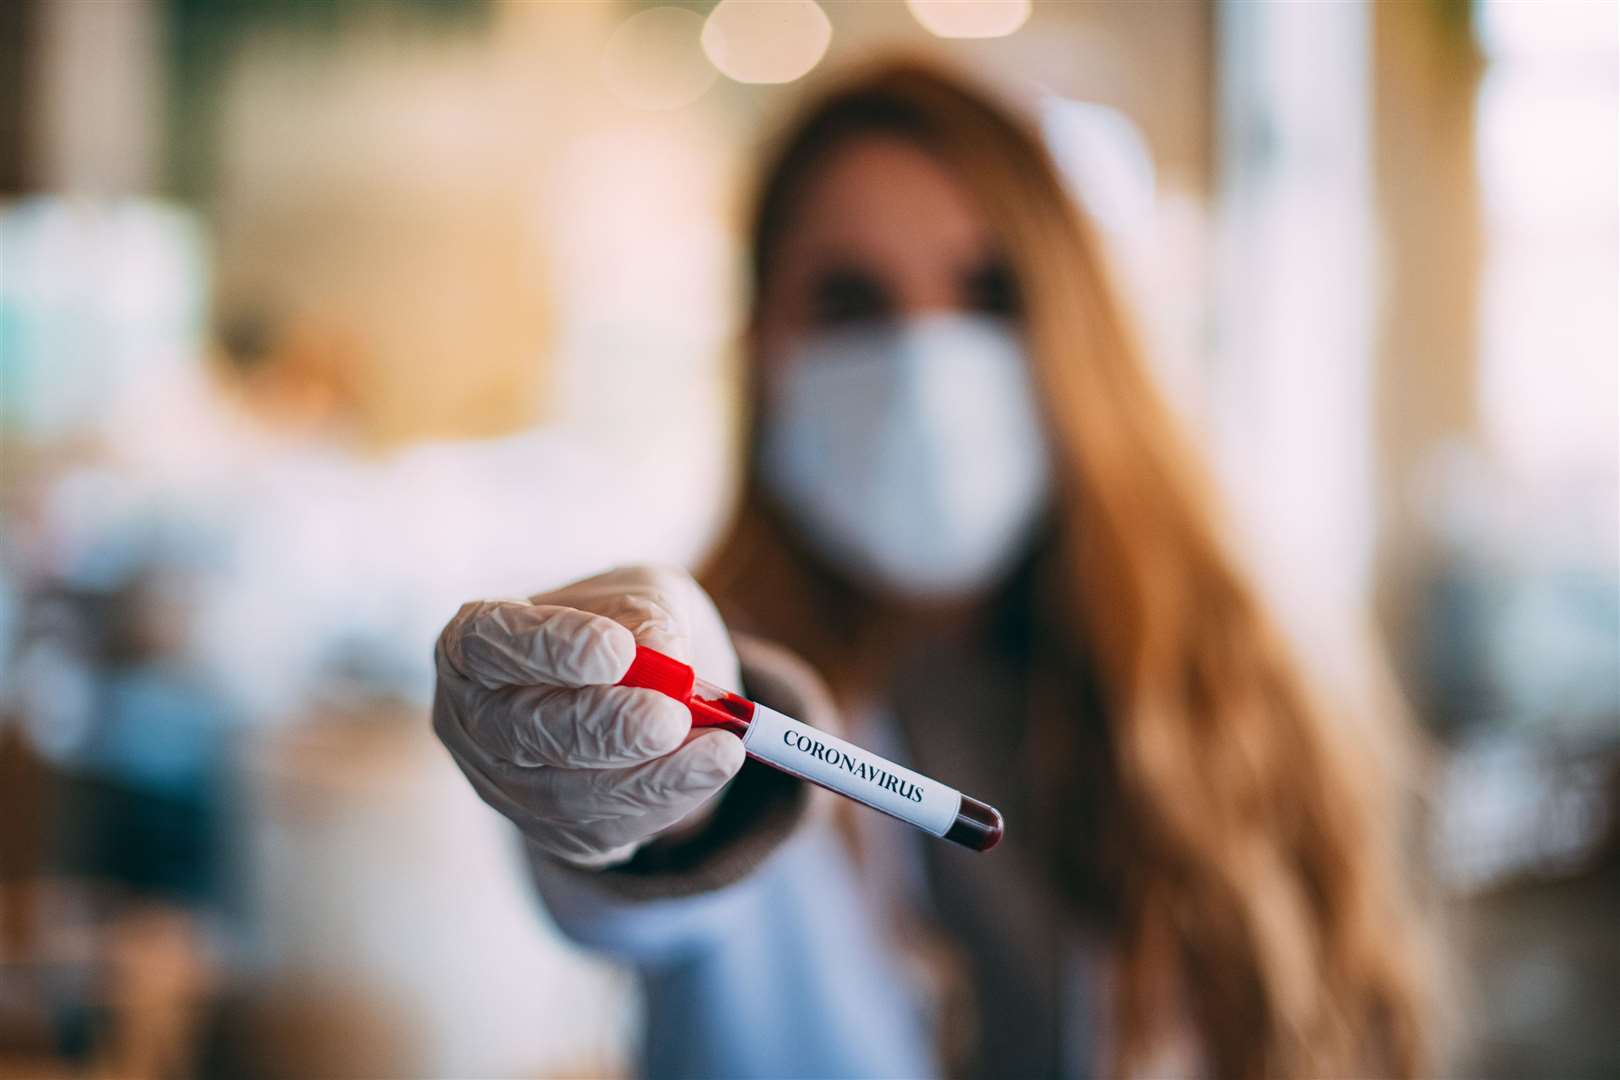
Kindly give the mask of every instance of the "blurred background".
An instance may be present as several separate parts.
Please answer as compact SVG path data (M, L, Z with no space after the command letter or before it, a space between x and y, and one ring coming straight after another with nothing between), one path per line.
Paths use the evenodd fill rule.
M950 56L1027 108L1111 245L1170 395L1209 451L1255 561L1308 656L1329 674L1375 629L1436 749L1430 846L1459 988L1456 1076L1620 1075L1620 131L1620 6L1604 1L1417 0L1379 5L986 0L545 3L516 0L9 0L0 6L0 1067L0 1076L623 1075L633 1059L637 1007L628 977L558 941L522 880L511 837L434 744L426 720L434 635L464 598L530 593L624 561L697 562L725 519L736 477L736 347L743 300L741 203L762 141L808 85L863 57L897 48Z

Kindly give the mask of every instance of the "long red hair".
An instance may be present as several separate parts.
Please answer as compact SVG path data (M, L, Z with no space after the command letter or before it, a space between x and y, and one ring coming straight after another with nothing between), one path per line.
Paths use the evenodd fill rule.
M1348 742L1309 684L1221 536L1206 477L1148 373L1088 223L1074 207L1040 141L1015 115L957 77L907 61L869 70L820 97L787 130L758 187L752 238L756 297L771 288L773 256L820 161L845 140L873 133L910 138L959 176L980 203L1017 275L1027 338L1056 460L1055 517L1029 573L1029 671L1061 721L1057 767L1104 802L1089 814L1107 824L1071 851L1053 854L1053 873L1072 884L1075 903L1109 918L1118 956L1115 1072L1143 1065L1165 1037L1165 1017L1190 1016L1201 1051L1218 1076L1419 1074L1425 1069L1422 942L1404 887L1399 787L1388 756ZM805 653L839 687L881 680L885 647L906 617L839 579L802 550L750 471L738 517L705 578L723 607L743 608L763 627ZM1400 731L1398 711L1378 710L1354 719L1368 745Z

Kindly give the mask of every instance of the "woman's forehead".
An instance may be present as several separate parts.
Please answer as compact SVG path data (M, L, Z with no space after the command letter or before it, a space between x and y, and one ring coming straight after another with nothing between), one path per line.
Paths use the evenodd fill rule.
M778 253L789 260L807 257L840 257L881 263L943 258L952 261L976 258L992 241L990 225L966 184L944 162L913 141L892 135L857 136L828 152L805 183Z

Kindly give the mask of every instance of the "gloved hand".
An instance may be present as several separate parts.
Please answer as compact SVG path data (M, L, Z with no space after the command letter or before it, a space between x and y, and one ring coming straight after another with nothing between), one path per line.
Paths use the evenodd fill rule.
M694 730L686 706L654 691L613 686L628 671L638 641L687 662L703 677L725 686L739 685L738 661L720 616L703 590L682 570L631 566L519 602L485 601L465 604L442 632L436 648L435 732L483 799L517 825L538 848L578 865L603 868L626 860L651 837L691 814L736 774L745 759L741 741L729 732Z

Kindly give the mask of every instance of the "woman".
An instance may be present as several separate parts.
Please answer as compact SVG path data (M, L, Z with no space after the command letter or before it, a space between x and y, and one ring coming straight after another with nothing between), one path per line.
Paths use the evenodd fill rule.
M726 623L692 582L668 571L621 571L521 605L468 605L441 638L438 730L482 793L525 830L546 899L566 932L637 961L648 985L649 1067L657 1072L912 1073L946 1067L988 1074L1418 1075L1425 1067L1418 935L1401 886L1399 824L1381 715L1333 725L1220 539L1203 478L1154 388L1104 275L1098 248L1035 136L996 104L950 76L908 63L877 68L822 97L790 128L765 175L754 216L751 467L735 525L704 579ZM1002 806L1009 824L1004 848L982 857L921 840L921 864L894 848L897 835L858 811L860 854L822 841L797 808L804 793L742 758L730 735L687 733L683 717L648 692L611 688L637 640L684 654L711 680L731 679L815 724L845 719L857 741L900 743L918 768ZM926 910L975 993L964 1013L915 968L864 882L891 901ZM740 629L796 652L831 684L836 711L795 663ZM931 1002L934 1026L972 1039L927 1041L917 1001ZM786 1046L754 1048L762 1024Z

